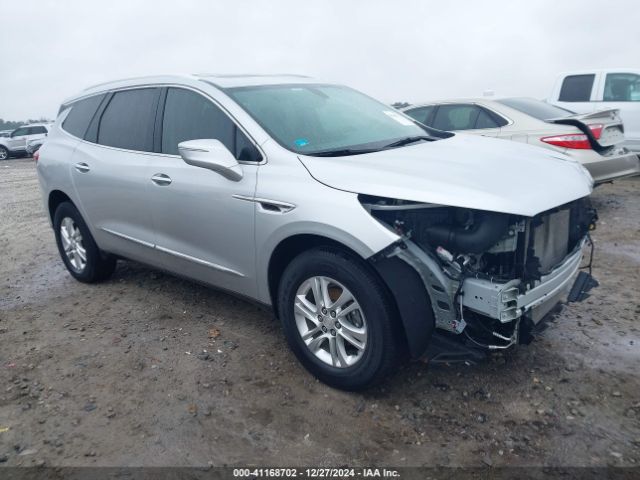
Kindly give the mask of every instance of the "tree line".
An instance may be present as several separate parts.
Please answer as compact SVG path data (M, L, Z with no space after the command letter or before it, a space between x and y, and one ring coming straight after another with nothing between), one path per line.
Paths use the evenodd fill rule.
M37 123L47 123L51 121L45 118L41 118L39 119L31 119L24 121L11 121L0 119L0 131L5 130L12 130L26 124Z

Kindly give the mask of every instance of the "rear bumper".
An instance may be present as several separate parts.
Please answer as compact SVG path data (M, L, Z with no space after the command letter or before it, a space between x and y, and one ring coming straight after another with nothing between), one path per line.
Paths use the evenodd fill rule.
M590 173L594 180L594 183L597 184L617 179L636 175L640 174L640 161L637 153L632 152L623 147L616 147L606 154L602 155L592 150L572 151L570 155L581 162Z
M640 154L640 139L631 139L627 138L622 145L632 152L638 154Z

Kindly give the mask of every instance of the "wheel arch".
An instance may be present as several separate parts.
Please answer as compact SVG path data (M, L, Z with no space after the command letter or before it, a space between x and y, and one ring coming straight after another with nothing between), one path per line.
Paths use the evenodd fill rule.
M61 203L68 202L75 206L75 204L71 198L67 194L60 190L53 190L48 194L47 206L49 214L50 221L53 222L55 212L58 207Z
M420 357L425 351L433 333L435 322L429 295L417 272L405 262L395 257L390 258L374 256L365 258L353 249L336 240L316 234L295 234L281 241L273 251L268 266L268 281L269 295L274 312L278 317L277 302L278 289L281 277L288 264L301 253L316 248L326 248L341 251L360 260L377 277L388 294L396 315L399 320L398 325L403 341L412 357Z
M291 261L303 252L316 248L323 247L336 250L340 250L360 259L365 260L364 258L351 248L340 242L331 238L325 236L314 234L304 234L300 233L288 237L280 241L271 254L268 265L267 277L269 297L270 298L272 307L277 316L277 296L280 280L284 271Z

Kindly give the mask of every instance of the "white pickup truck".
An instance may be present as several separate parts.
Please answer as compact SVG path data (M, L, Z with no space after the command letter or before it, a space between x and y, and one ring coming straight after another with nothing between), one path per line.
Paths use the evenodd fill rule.
M640 154L640 69L633 69L622 68L618 69L596 69L563 73L557 79L551 95L548 99L548 103L579 113L587 113L607 109L618 109L624 124L625 141L624 146L630 150Z

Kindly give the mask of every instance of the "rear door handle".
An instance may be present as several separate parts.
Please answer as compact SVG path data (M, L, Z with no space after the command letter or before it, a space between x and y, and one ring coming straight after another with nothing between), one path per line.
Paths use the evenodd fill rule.
M151 179L154 183L160 186L166 186L171 184L172 182L171 178L168 175L160 173L159 173L152 175Z
M86 173L90 171L90 169L89 165L83 162L80 162L75 164L75 169L80 172L82 173Z

